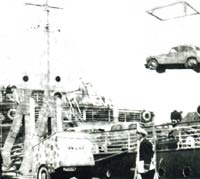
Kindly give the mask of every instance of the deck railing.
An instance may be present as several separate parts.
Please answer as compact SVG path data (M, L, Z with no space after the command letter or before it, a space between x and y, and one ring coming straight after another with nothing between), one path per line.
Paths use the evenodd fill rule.
M91 138L93 145L93 150L94 154L105 153L116 153L124 151L132 151L136 150L137 144L136 130L131 130L131 129L129 130L110 131L101 132L97 133L91 133Z
M161 127L157 127L157 131L156 129L157 135L157 145L158 145L157 149L160 150L166 150L175 149L177 150L182 149L195 148L199 148L200 146L200 124L196 123L190 123L190 125L185 125L173 127L167 127L165 126Z

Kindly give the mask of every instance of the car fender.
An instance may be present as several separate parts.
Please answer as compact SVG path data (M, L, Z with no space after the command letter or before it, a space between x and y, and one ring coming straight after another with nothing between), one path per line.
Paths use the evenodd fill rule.
M148 61L153 58L157 60L158 64L165 64L166 63L166 59L168 59L169 58L167 54L160 54L162 55L154 56L149 56L146 60L148 64Z
M194 55L189 55L185 57L185 62L188 62L186 61L192 58L197 59L198 62L200 62L200 58Z
M200 63L200 57L198 55L197 58L198 63Z
M156 59L158 62L157 57L158 56L150 56L146 58L146 62L148 63L150 59Z

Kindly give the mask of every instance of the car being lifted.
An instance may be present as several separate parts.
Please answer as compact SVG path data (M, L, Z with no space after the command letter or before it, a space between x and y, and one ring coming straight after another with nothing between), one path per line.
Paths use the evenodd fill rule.
M151 56L146 58L146 62L145 67L151 70L155 70L160 73L165 72L166 69L192 69L196 71L196 72L200 72L200 48L196 46L190 45L181 45L171 48L171 49L168 54L163 54L155 56Z

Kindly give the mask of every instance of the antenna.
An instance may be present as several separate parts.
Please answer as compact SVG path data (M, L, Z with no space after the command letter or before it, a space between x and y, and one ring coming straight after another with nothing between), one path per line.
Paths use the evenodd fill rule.
M63 9L63 8L52 6L51 7L48 3L48 0L46 0L45 4L37 4L29 3L25 3L25 5L28 5L40 7L44 7L44 9L46 12L46 22L45 31L47 35L47 52L46 50L47 56L47 68L46 81L47 79L46 83L47 81L46 88L49 89L50 87L50 74L51 76L50 67L50 29L49 16L50 10L49 10L50 8L55 9Z

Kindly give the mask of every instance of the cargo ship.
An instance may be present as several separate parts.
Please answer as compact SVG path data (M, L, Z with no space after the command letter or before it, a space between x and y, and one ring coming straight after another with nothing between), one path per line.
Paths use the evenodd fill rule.
M134 172L137 142L136 135L136 130L138 125L145 127L149 130L150 137L152 134L153 119L154 115L153 112L142 110L116 109L110 100L98 95L90 95L87 89L87 85L85 85L85 89L77 89L72 92L52 91L54 90L49 91L49 98L54 100L55 96L59 96L60 102L60 115L61 123L60 132L62 132L64 136L68 136L66 140L71 140L71 138L85 136L88 141L93 145L90 154L94 159L93 165L91 161L81 165L81 167L74 164L70 159L67 167L59 167L55 170L51 170L47 167L50 172L45 174L47 175L56 177L62 175L68 177L77 176L75 177L81 178L86 176L83 172L88 174L87 178L98 177L114 177L118 176L123 177L134 177ZM54 120L58 117L55 111L56 108L55 103L49 102L49 104L53 112L51 112L47 115L48 119L46 123L41 121L46 121L44 116L40 113L44 113L43 108L48 100L46 99L44 90L18 89L16 86L14 92L8 87L1 89L1 98L0 105L1 123L0 128L1 134L1 146L4 151L6 147L10 137L15 135L11 151L10 150L11 162L11 168L8 168L3 171L5 174L11 172L20 173L20 169L23 162L26 149L27 123L26 116L30 114L29 110L30 106L30 98L32 98L35 104L34 107L34 120L36 124L35 130L42 131L42 134L38 142L35 146L39 145L42 140L47 141L47 145L51 145L51 141L49 144L48 142L50 138L59 138L57 135L58 129L54 130L56 124ZM19 120L19 113L18 108L20 105L20 115L22 119L21 123L16 131L12 130L17 126L16 121ZM33 147L33 151L41 150L39 153L45 152L46 148L42 147L38 148ZM75 148L80 147L78 143L74 144L70 147ZM39 179L43 176L35 176L35 178ZM66 149L66 152L71 152ZM42 171L37 170L37 173ZM36 126L38 122L40 125ZM81 152L76 154L78 156ZM82 156L79 160L82 160ZM44 168L41 169L46 171ZM52 137L56 135L57 137Z

